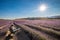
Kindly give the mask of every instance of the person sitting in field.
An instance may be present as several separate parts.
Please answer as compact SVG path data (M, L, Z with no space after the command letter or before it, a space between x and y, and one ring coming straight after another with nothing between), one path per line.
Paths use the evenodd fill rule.
M5 40L13 40L13 37L15 33L13 30L14 28L12 24L11 26L8 31L7 31Z
M7 31L5 40L13 40L14 35L19 32L20 28L14 27L16 26L11 25L8 31Z

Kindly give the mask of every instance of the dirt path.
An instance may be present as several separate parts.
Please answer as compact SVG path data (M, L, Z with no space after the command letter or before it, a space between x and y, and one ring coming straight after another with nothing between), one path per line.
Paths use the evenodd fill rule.
M21 30L18 34L17 32L16 38L17 36L17 40L30 40L28 36Z

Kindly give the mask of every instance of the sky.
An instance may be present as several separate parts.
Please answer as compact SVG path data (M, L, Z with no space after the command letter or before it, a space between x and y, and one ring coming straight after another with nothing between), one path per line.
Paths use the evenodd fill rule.
M33 17L48 17L53 16L60 15L60 0L0 0L0 20L1 18L6 19L11 19L20 18ZM45 11L40 11L39 9L41 5L46 5L46 7L47 7Z

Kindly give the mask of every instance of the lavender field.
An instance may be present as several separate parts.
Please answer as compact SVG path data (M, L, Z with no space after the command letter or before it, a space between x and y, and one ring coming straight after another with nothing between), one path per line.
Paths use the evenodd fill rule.
M8 22L6 22L6 24L4 24L5 22L2 22L2 24L4 24L5 26L2 26L0 27L1 30L0 30L0 32L5 33L9 29L10 25L12 25L13 23L16 23L14 24L17 27L21 28L22 31L19 32L19 33L18 33L19 35L16 34L16 36L15 36L17 38L16 40L60 40L60 19L52 20L52 19L51 20L47 20L45 19L45 20L13 20L13 21L8 21ZM3 37L5 38L3 34ZM2 37L0 37L0 40ZM2 29L1 27L3 27ZM21 37L22 34L22 37ZM1 34L0 35L1 36ZM15 39L14 40L15 40Z
M21 27L25 30L30 34L32 35L32 39L34 40L60 40L59 36L60 38L60 20L59 19L55 20L51 20L53 19L49 20L24 20L16 21L14 22L19 25L21 26L19 27ZM21 23L20 21L21 21L23 22ZM23 25L23 26L22 27L22 25ZM42 39L40 39L40 38L41 38Z
M60 20L21 20L19 21L15 21L16 23L23 24L30 24L33 25L31 24L37 25L41 25L45 26L52 27L60 28Z

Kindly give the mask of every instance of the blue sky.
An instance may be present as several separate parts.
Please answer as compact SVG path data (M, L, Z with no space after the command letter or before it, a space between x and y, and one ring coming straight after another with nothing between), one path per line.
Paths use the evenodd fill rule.
M30 17L45 17L49 16L60 15L60 0L0 0L0 18L9 19L19 18ZM43 12L42 13L39 9L38 11L39 7L43 4L47 5L48 8Z

